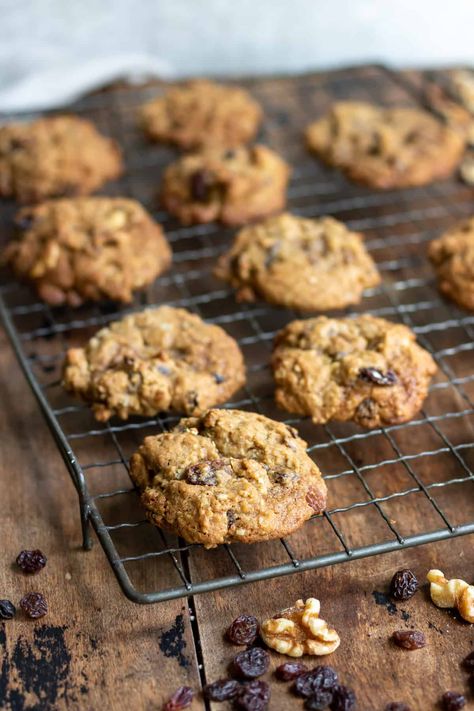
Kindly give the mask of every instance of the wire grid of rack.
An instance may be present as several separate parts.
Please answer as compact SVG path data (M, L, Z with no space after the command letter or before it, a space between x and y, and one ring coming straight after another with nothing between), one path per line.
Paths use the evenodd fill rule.
M298 313L261 304L237 305L231 291L210 274L215 260L229 245L234 231L214 224L184 228L157 209L156 195L162 168L176 155L171 148L148 145L135 124L137 106L163 89L161 85L130 89L118 88L85 98L70 109L93 120L100 128L116 138L124 149L127 168L124 178L103 191L112 195L126 195L139 199L164 226L174 251L174 267L125 308L112 304L91 305L74 310L52 308L36 300L28 288L6 279L0 291L0 306L5 326L24 372L55 439L78 492L84 548L91 548L91 524L127 597L137 602L149 603L296 572L474 532L474 404L474 317L440 298L425 256L427 242L456 220L472 212L473 190L453 180L410 190L377 192L349 184L340 173L326 168L307 154L302 141L303 126L326 110L334 100L346 98L368 100L389 105L416 105L421 99L396 76L382 67L375 66L288 78L242 80L264 106L266 119L259 139L280 151L294 167L289 193L289 209L303 216L331 214L365 233L367 246L382 272L383 285L367 292L361 304L342 313L368 312L408 324L415 330L420 343L432 353L439 367L423 409L412 422L365 431L350 423L319 426L275 409L269 360L273 335ZM329 509L287 539L251 545L227 545L208 552L147 524L128 475L128 459L144 436L167 429L180 418L170 415L97 424L86 405L75 402L60 388L61 364L66 348L84 343L98 327L129 311L164 302L189 308L207 320L221 325L240 342L248 367L248 384L227 406L254 410L296 426L309 445L308 450L325 474L329 492ZM1 212L2 232L8 235L13 205L5 205Z

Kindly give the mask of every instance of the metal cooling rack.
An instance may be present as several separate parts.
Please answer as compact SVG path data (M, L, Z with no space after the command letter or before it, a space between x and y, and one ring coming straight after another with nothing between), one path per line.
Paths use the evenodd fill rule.
M439 298L425 254L427 242L459 218L473 211L473 190L453 180L411 190L375 192L349 184L339 173L325 168L306 153L301 137L302 128L339 98L367 99L384 104L417 104L421 100L400 78L382 67L367 67L293 78L242 80L263 104L266 118L260 139L282 153L295 168L289 190L289 208L302 216L331 214L365 233L368 247L383 274L383 285L367 292L361 305L341 313L369 312L406 323L414 329L421 344L430 351L440 367L422 411L410 423L365 431L350 423L315 426L305 419L291 418L275 409L268 361L274 333L298 314L262 304L237 305L230 290L210 275L216 257L229 245L233 232L214 224L184 228L156 209L156 190L162 168L175 155L170 148L147 145L136 126L136 107L162 89L161 85L131 89L119 88L90 96L70 108L90 118L103 130L118 139L126 154L127 171L123 179L107 189L107 194L132 196L140 200L163 224L174 251L174 267L134 301L131 310L164 302L189 308L211 322L220 324L241 343L248 367L248 385L226 406L255 410L297 426L325 475L329 490L329 510L286 539L247 546L230 544L209 552L160 531L146 522L128 475L128 458L145 435L166 429L179 418L167 416L97 424L86 407L69 398L60 387L61 362L66 348L86 342L97 327L130 311L108 303L73 310L51 308L35 300L28 288L6 280L0 291L0 311L21 366L59 448L78 493L85 549L91 548L90 527L94 529L125 595L136 602L150 603L315 568L474 532L473 357L474 317ZM1 209L2 233L8 236L13 204Z

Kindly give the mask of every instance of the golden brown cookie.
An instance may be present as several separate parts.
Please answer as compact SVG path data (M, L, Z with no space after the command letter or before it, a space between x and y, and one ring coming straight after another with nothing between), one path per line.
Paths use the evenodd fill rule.
M152 416L160 412L172 410L191 415L198 415L210 407L224 402L245 383L245 368L242 354L236 342L220 327L206 323L197 316L183 309L162 306L129 315L101 330L89 341L85 348L73 348L67 352L64 368L63 384L66 389L90 403L97 419L106 422L113 414L125 420L132 415Z
M36 206L23 208L18 214L16 220L21 231L18 237L8 245L3 255L3 262L9 263L18 277L33 284L41 298L52 305L68 304L77 307L85 301L108 299L130 303L134 291L146 287L171 264L171 251L160 227L137 201L123 198L87 197L47 201Z
M151 522L182 537L188 542L204 544L207 549L224 543L239 542L249 543L281 537L294 531L313 515L324 510L326 501L326 487L317 466L306 453L306 443L298 437L296 430L252 412L222 409L209 411L200 418L183 419L171 432L147 437L131 459L130 466L131 477L141 492L141 499Z
M227 224L242 224L282 210L286 202L286 189L290 171L288 166L276 153L264 146L258 145L250 148L243 147L225 150L211 149L185 156L168 166L164 174L161 194L164 207L184 224L205 223L217 220Z
M43 118L28 124L22 123L12 123L0 127L0 196L13 197L23 203L38 202L49 197L62 197L89 194L120 175L123 168L120 150L114 141L101 135L90 121L77 117L64 115Z
M143 106L141 110L141 122L148 136L155 141L173 143L184 149L198 149L207 146L218 146L235 147L251 141L255 136L262 117L262 110L256 101L244 90L238 87L221 85L207 80L196 80L168 89L166 93Z
M331 319L324 316L292 322L277 334L272 360L272 366L276 385L275 398L279 405L290 412L311 416L315 423L323 423L333 420L351 420L365 427L375 427L409 421L420 408L426 396L430 380L436 371L436 366L429 353L416 344L414 333L407 327L367 315L354 318Z
M439 288L447 296L466 309L474 310L474 216L460 222L430 244L429 249L429 256L437 275Z
M253 301L260 298L274 304L304 310L323 310L340 308L360 301L364 289L377 285L381 279L373 261L365 249L361 235L350 231L340 222L330 217L307 219L285 213L243 229L239 232L231 249L219 259L215 272L216 276L227 281L236 289L238 300Z
M309 148L328 164L342 169L351 180L378 188L392 188L421 185L449 176L458 164L464 150L465 141L462 136L425 111L408 108L385 108L362 102L341 102L334 105L328 114L309 126L306 131L306 137Z

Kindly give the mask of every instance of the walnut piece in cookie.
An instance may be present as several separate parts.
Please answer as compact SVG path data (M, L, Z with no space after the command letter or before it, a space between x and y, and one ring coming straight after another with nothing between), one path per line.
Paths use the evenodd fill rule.
M13 197L23 203L34 203L50 197L60 197L86 195L98 189L106 182L117 178L123 171L121 152L114 141L100 134L92 123L79 117L66 115L42 118L31 123L12 123L0 127L0 196Z
M340 222L330 217L307 219L285 213L243 229L239 232L231 249L219 259L215 272L216 276L225 280L237 289L237 299L245 301L254 301L261 298L273 304L304 310L323 310L340 308L359 302L364 289L377 285L380 281L380 276L373 261L365 249L361 235L350 231Z
M381 189L423 185L450 175L459 163L465 146L465 137L423 110L408 108L385 108L362 102L347 102L335 103L327 115L308 126L306 136L308 148L328 164L342 169L351 180Z
M3 262L9 264L18 277L33 284L42 300L52 305L80 306L83 302L108 299L127 303L132 300L134 291L145 287L171 265L171 251L161 228L138 202L126 198L85 197L46 201L36 206L24 208L17 214L16 220L19 230L19 236L7 246L2 257Z
M234 149L208 149L202 152L186 155L169 165L164 173L161 192L161 197L164 207L184 224L203 223L218 221L227 224L243 224L282 210L286 203L286 189L289 176L289 167L277 154L265 146L257 145L252 147L242 147Z
M470 217L458 223L430 244L428 254L437 276L439 289L447 296L461 306L474 311L474 217Z
M148 136L155 141L173 143L186 150L214 146L235 147L246 143L254 138L262 117L262 111L258 103L243 89L239 87L219 84L208 80L199 79L169 88L165 93L144 105L141 109L141 123Z
M299 657L305 654L320 656L329 654L335 651L340 643L339 635L334 629L330 628L326 622L320 618L320 601L314 598L309 598L304 602L298 599L294 606L285 610L262 623L260 629L261 636L266 645L280 653L293 657Z
M151 522L182 537L190 543L201 543L208 549L224 543L238 542L249 543L277 538L293 532L312 516L326 508L326 487L317 466L306 453L306 444L293 429L255 413L228 409L212 409L199 418L183 419L171 432L147 437L130 461L130 475L141 493L141 500Z
M106 421L114 414L125 420L131 415L153 416L159 412L172 410L189 414L200 414L208 408L225 401L245 383L245 368L242 354L236 342L219 326L208 324L186 310L164 306L129 315L97 332L84 348L72 348L67 352L63 372L64 389L91 403L97 420Z
M332 319L324 316L291 322L277 334L271 363L276 386L275 397L277 404L292 413L311 416L315 423L323 423L333 420L351 420L365 427L374 427L408 421L418 411L427 393L431 377L436 371L436 366L429 353L417 345L414 334L408 327L368 315L363 315L353 318Z
M470 623L474 623L474 585L470 585L462 579L447 579L440 570L432 569L427 573L427 578L430 583L430 595L432 600L435 605L441 608L456 608L463 619Z

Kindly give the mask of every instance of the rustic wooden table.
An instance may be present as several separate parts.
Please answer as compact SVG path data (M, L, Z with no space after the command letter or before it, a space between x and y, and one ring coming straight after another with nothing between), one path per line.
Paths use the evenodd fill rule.
M148 711L158 708L179 685L186 684L199 691L201 683L222 677L236 649L223 640L223 631L232 619L245 611L261 619L300 598L315 596L321 600L324 617L339 630L342 641L340 648L327 661L337 669L343 681L356 690L359 710L380 711L391 700L405 701L413 711L435 710L440 695L448 689L465 690L466 680L459 661L474 648L473 628L454 615L433 607L425 586L412 600L398 606L383 604L376 592L385 593L393 572L401 567L411 567L423 581L429 567L441 568L449 574L474 579L474 549L472 536L245 586L150 606L136 606L123 596L99 545L86 553L82 549L76 495L63 463L4 336L0 340L0 428L2 443L0 454L0 596L17 601L26 591L41 590L50 604L48 616L36 622L18 618L0 625L0 708L14 711L62 709ZM19 549L39 547L48 555L48 566L36 577L25 577L12 565ZM412 653L395 648L388 639L395 629L421 628L427 636L427 647ZM273 680L271 708L276 711L303 707L302 702L289 694L287 685ZM205 708L198 693L192 709ZM272 669L283 660L277 655L272 655ZM409 77L419 81L419 73Z

